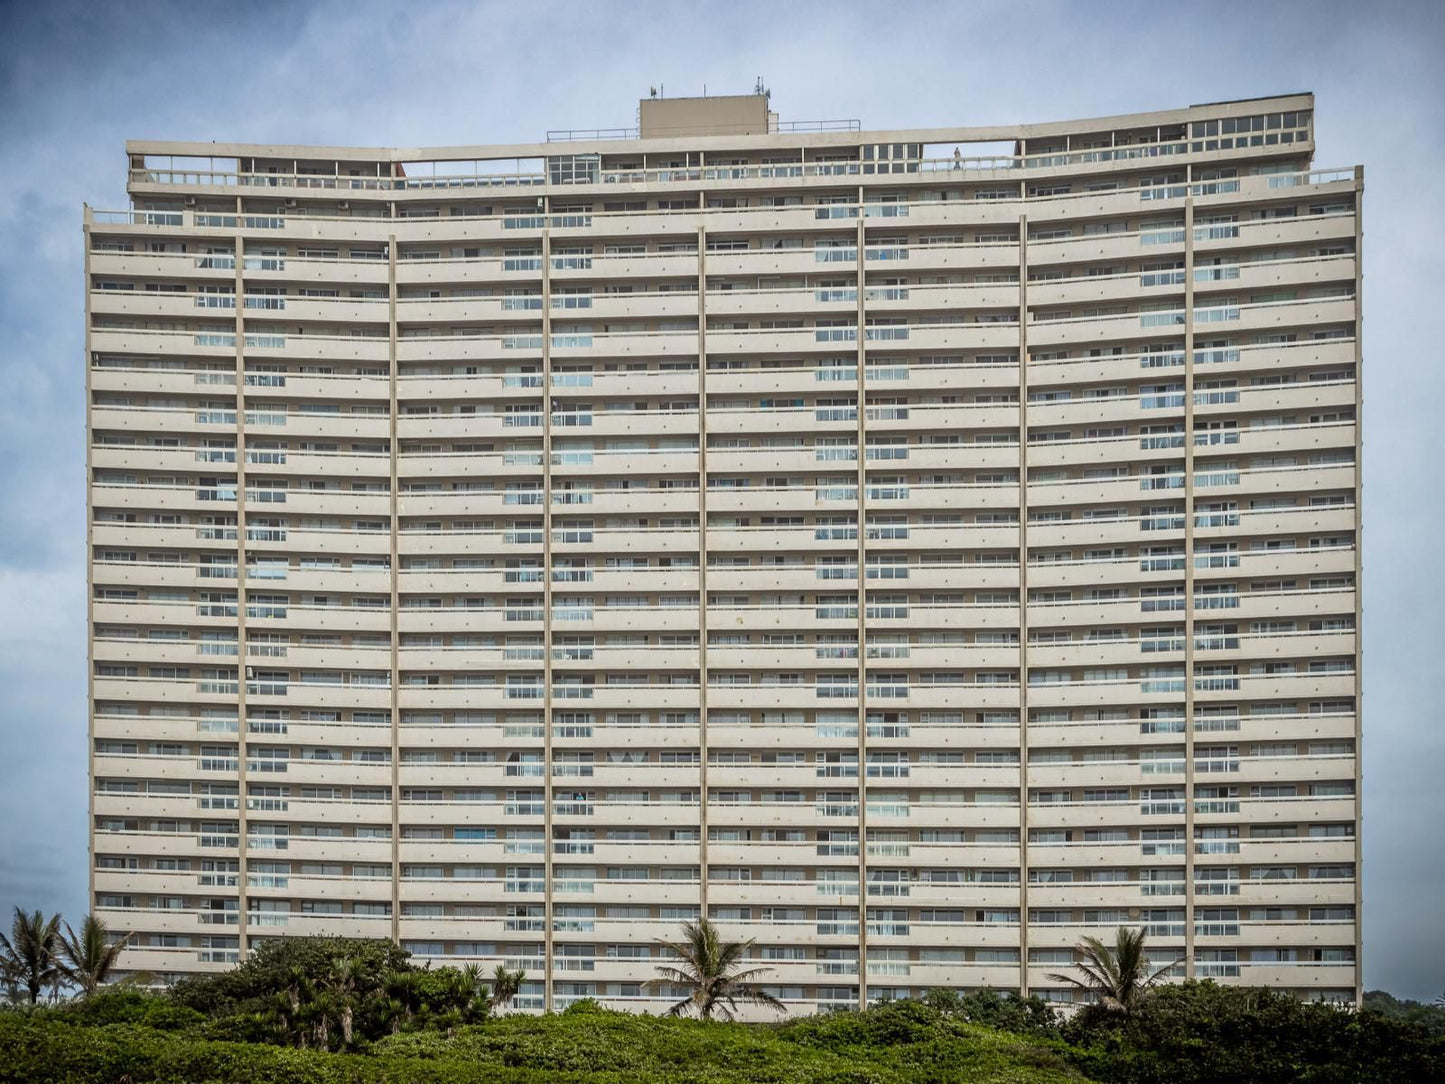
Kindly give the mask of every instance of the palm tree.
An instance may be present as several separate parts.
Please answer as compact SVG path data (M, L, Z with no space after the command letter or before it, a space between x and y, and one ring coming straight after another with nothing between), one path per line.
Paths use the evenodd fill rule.
M385 975L383 982L383 988L391 1006L397 1010L391 1017L393 1034L399 1032L403 1025L410 1025L421 1003L417 977L421 972L390 972Z
M391 1035L399 1033L406 1011L405 1005L394 997L383 994L381 1002L381 1014Z
M285 972L286 985L281 989L285 996L290 1012L294 1014L298 1011L303 1000L310 997L312 984L305 969L298 965L293 964Z
M525 970L519 969L514 971L508 970L504 964L498 964L493 973L491 995L494 1008L499 1012L508 1006L519 993L522 984L525 980Z
M339 999L327 990L315 992L310 1000L303 1008L303 1014L310 1024L316 1048L322 1051L330 1051L330 1026L333 1019L340 1020L341 1004Z
M28 915L17 906L14 910L12 932L9 938L0 933L0 958L7 973L12 976L17 985L26 988L31 1004L37 1003L42 988L56 980L60 975L56 953L60 918L57 913L46 920L38 910Z
M338 1020L340 1028L342 1050L350 1046L353 1038L354 1010L359 990L366 976L364 967L359 960L349 957L340 957L333 960L330 968L322 983L323 988L333 997L339 1009Z
M459 984L462 989L462 1011L464 1022L471 1023L486 1019L490 1014L492 1007L492 995L485 982L479 965L470 962L461 970Z
M116 965L131 936L128 932L112 943L106 924L94 915L85 915L79 936L66 922L65 933L58 936L60 958L58 968L63 975L81 987L84 996L88 996L105 982Z
M1111 948L1097 938L1085 936L1075 949L1085 958L1074 966L1083 977L1057 973L1049 975L1050 979L1063 982L1094 995L1106 1010L1131 1014L1142 1004L1151 989L1183 959L1179 958L1152 971L1145 951L1146 933L1144 928L1134 929L1119 927L1116 932L1115 945Z
M314 987L304 969L298 966L292 966L285 972L285 985L271 993L269 1008L262 1014L267 1023L288 1043L294 1043L304 1050L309 1046L309 1006L314 994Z
M304 1048L305 1040L298 1023L299 1003L294 1004L286 990L277 990L270 994L264 1007L252 1015L251 1021L258 1029L275 1035L285 1044L295 1043Z
M3 989L3 1001L18 1001L20 988L23 984L20 977L8 955L0 954L0 989Z
M667 985L679 985L690 989L689 995L669 1008L669 1015L680 1015L694 1005L701 1019L709 1020L715 1011L725 1020L732 1020L739 1001L767 1006L779 1012L787 1011L782 1002L753 984L752 980L772 968L741 968L740 964L746 957L754 942L724 942L710 919L703 918L683 926L683 940L679 942L657 941L659 945L673 956L678 966L658 966L659 978L648 984L654 989Z

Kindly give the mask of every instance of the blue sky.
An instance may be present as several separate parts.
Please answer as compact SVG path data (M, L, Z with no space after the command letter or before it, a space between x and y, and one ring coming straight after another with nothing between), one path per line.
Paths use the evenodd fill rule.
M1318 166L1365 164L1365 981L1404 996L1433 997L1445 989L1445 927L1437 918L1445 887L1445 723L1440 716L1445 684L1445 589L1432 557L1445 534L1445 488L1434 471L1445 371L1441 340L1428 336L1445 270L1440 193L1445 172L1445 3L1074 3L628 2L492 4L414 3L18 3L0 2L0 611L0 917L15 903L78 915L86 908L84 461L81 205L124 206L125 138L418 146L536 140L548 129L628 126L649 86L663 84L670 95L747 92L762 74L784 119L859 118L865 127L1032 122L1164 108L1305 89L1317 94Z

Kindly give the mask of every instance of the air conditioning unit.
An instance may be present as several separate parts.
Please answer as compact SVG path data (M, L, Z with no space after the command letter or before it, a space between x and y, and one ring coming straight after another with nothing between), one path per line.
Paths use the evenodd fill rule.
M350 202L343 200L338 203L338 208L343 211L351 211Z
M285 206L288 208L293 208L297 207L297 200L293 198L289 198L285 200Z

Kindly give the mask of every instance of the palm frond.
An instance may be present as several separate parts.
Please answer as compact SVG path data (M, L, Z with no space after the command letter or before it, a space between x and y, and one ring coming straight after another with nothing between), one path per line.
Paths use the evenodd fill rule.
M657 965L658 977L647 984L654 990L664 985L677 985L691 990L691 996L668 1009L669 1015L679 1015L695 1005L700 1018L709 1019L715 1013L723 1019L734 1019L737 1001L761 1003L785 1012L785 1007L779 1000L753 987L750 980L773 970L766 967L743 967L756 942L750 940L738 942L724 941L717 927L707 918L701 919L684 924L681 939L677 941L657 940L653 942L672 958L670 964Z
M1104 1006L1127 1013L1133 1012L1157 983L1177 965L1177 960L1151 972L1146 947L1146 929L1119 927L1116 931L1113 946L1107 945L1095 937L1083 937L1074 948L1081 958L1074 966L1077 975L1053 973L1049 978L1095 995Z

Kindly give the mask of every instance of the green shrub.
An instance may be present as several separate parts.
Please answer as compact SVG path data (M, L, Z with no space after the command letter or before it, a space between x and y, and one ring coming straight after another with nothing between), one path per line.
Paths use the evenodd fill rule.
M380 939L353 939L333 937L302 937L266 940L254 947L244 962L226 972L183 979L170 988L170 996L176 1003L209 1015L217 1015L236 1010L238 1006L265 998L284 988L293 969L301 972L314 982L321 979L336 959L346 957L359 961L365 974L373 981L388 973L413 971L408 953L393 942Z
M39 1015L0 1014L0 1082L38 1084L238 1084L649 1084L1026 1084L1071 1084L1083 1080L1052 1051L952 1020L935 1033L929 1025L934 1010L894 1009L875 1033L911 1040L876 1048L842 1043L859 1021L823 1020L838 1050L787 1039L795 1024L776 1028L633 1016L586 1004L580 1011L544 1017L513 1016L457 1029L452 1037L434 1031L403 1034L374 1043L367 1054L331 1054L266 1045L224 1042L127 1024L77 1026Z
M142 989L123 987L106 987L85 998L66 1003L51 1010L55 1019L90 1026L113 1024L135 1024L159 1030L182 1030L198 1028L206 1022L206 1017L196 1010L177 1003L164 994Z
M230 1007L208 1017L163 995L128 989L106 990L83 1002L0 1012L0 1084L561 1084L1032 1084L1416 1084L1445 1079L1445 1040L1416 1024L1325 1004L1305 1003L1286 993L1192 982L1160 988L1131 1018L1085 1013L1060 1026L1046 1005L1010 995L938 993L923 1001L894 1002L864 1010L752 1026L614 1012L587 998L552 1016L513 1015L466 1024L457 999L465 994L455 969L407 970L388 989L412 1000L409 1031L361 1041L359 1052L340 1054L275 1045L275 1020ZM245 1006L226 992L222 1005Z
M588 997L579 999L569 1004L563 1011L562 1016L575 1016L608 1011L596 999Z
M1079 1049L1075 1063L1108 1084L1355 1084L1408 1084L1445 1079L1445 1041L1420 1028L1327 1003L1305 1002L1287 992L1192 981L1158 988L1138 1013L1128 1019L1083 1013L1064 1029Z
M1390 1020L1418 1024L1433 1035L1445 1035L1445 998L1432 1004L1408 999L1398 999L1383 990L1365 991L1361 1005L1364 1010L1378 1013Z
M979 990L964 994L953 990L933 989L924 997L925 1003L947 1015L956 1016L966 1021L1001 1030L1052 1038L1059 1036L1059 1021L1056 1012L1047 1002L1037 996L1021 997L1013 991L1002 995L992 990Z

